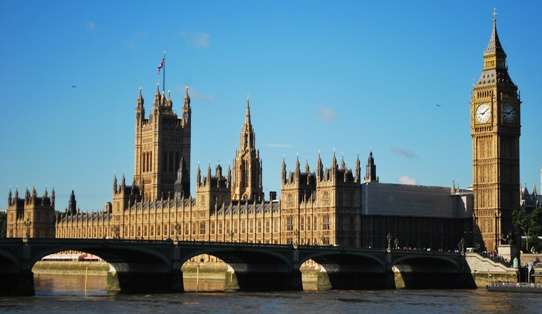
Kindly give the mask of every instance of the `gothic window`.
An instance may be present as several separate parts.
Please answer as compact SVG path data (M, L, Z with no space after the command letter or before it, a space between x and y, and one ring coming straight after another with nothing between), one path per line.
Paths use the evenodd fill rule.
M293 229L293 218L292 216L288 216L287 218L286 227L287 231L292 231Z
M213 234L215 233L215 222L211 222L210 225L210 233Z
M300 231L304 231L304 221L305 221L304 217L300 217Z
M255 221L251 220L249 222L249 232L252 233L254 232L254 222Z
M219 222L218 227L218 233L220 234L224 233L222 232L223 228L222 229L223 225L222 222Z
M199 229L199 233L200 235L204 235L205 233L205 222L200 222Z
M257 232L260 233L262 232L262 223L260 219L258 219L257 226L258 227Z
M293 206L294 204L293 198L292 194L288 194L287 197L287 205L289 206Z
M323 193L322 200L324 204L328 204L329 202L329 193L328 191L324 191Z
M241 233L245 233L246 231L246 222L244 219L241 223Z
M265 232L268 233L270 232L270 225L269 221L266 221L265 226Z

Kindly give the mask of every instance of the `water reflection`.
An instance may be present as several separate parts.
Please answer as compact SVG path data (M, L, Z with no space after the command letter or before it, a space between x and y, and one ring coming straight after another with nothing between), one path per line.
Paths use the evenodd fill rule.
M35 295L39 296L63 295L64 296L102 296L111 294L107 289L107 276L99 275L64 275L42 274L35 274L34 277Z

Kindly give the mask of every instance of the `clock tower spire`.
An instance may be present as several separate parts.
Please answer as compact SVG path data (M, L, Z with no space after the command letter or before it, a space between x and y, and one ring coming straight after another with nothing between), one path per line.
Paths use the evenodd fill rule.
M472 141L474 209L475 229L475 239L486 251L496 251L503 240L511 237L513 232L512 217L512 212L519 204L519 148L520 126L520 100L517 87L510 78L506 61L506 54L502 46L498 35L496 14L494 10L492 29L488 45L483 54L483 67L481 75L473 89L471 99L471 129Z

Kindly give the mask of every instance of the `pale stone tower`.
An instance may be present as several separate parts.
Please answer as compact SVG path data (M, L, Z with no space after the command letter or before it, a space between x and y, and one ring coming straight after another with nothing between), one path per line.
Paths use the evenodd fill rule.
M475 233L478 237L478 241L487 251L497 251L502 238L512 236L512 211L520 205L519 194L519 148L520 126L520 99L517 88L510 78L506 61L506 54L501 45L497 31L496 18L494 13L492 31L489 43L483 54L483 71L473 90L471 100L471 124L473 156L473 185L474 197Z
M35 188L32 188L32 191L26 190L23 198L19 198L19 194L16 189L14 197L10 191L8 196L7 221L7 238L55 238L55 194L54 189L50 197L46 189L42 197L38 196Z
M255 141L255 133L251 122L250 107L250 101L247 99L244 121L241 131L240 138L240 147L236 152L236 156L233 162L233 173L231 195L231 199L235 201L245 200L248 201L260 201L263 199L262 176L262 162L260 158L259 152L256 148Z
M178 178L178 169L183 170L182 177L182 194L185 198L190 195L190 178L189 172L190 166L191 116L190 99L187 88L185 93L182 117L180 119L173 110L173 103L170 96L160 91L158 86L154 96L152 112L146 120L145 116L144 101L141 91L137 99L136 112L135 157L134 185L138 188L144 199L153 200L172 195L175 191L175 183ZM180 163L184 163L182 168Z

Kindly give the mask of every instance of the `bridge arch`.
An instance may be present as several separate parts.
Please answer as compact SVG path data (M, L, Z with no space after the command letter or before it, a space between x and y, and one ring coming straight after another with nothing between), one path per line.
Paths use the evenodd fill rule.
M388 287L385 261L374 255L361 252L330 251L328 252L316 252L305 255L300 261L299 268L303 276L303 286L304 290L351 289L383 289Z
M0 296L5 295L10 295L16 292L17 288L16 286L20 280L20 263L18 259L9 251L0 249Z
M394 277L395 285L398 288L425 289L429 288L434 289L442 288L446 289L455 288L467 288L466 276L458 260L450 256L417 255L401 256L393 261L392 269Z
M30 268L45 256L64 251L73 250L96 255L112 266L112 280L118 282L116 290L125 293L154 292L165 292L180 291L182 287L180 283L179 273L173 266L171 244L164 242L150 242L145 245L133 245L132 241L118 240L108 240L106 244L101 240L89 240L63 239L54 241L38 240L32 241L32 254L29 260Z
M263 291L286 290L301 290L301 276L297 268L292 266L291 258L280 253L256 248L244 248L232 246L219 247L195 249L185 253L180 261L181 268L196 257L203 255L213 256L223 261L226 265L230 267L229 271L234 271L231 275L234 281L235 287L242 291ZM185 282L187 277L193 278L193 268L191 274L186 268L182 271Z
M163 255L153 250L137 247L126 247L128 246L117 247L110 245L105 246L101 245L89 245L67 244L59 244L58 246L46 247L38 250L33 254L30 262L32 265L49 255L65 251L77 251L92 254L99 257L105 261L112 264L128 263L137 260L148 262L161 262L167 265L170 261Z

